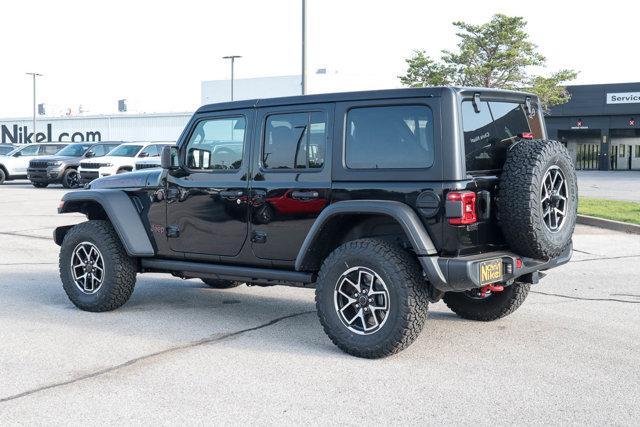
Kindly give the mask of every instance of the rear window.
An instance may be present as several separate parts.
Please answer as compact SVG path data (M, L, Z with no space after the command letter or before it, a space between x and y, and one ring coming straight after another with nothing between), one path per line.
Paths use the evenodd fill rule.
M471 101L462 101L462 116L464 136L466 168L468 172L492 171L502 169L506 156L507 148L521 133L533 133L534 138L542 138L538 116L528 117L522 104L507 102L481 102L479 106L480 112L475 112Z
M384 107L367 107L350 109L347 115L345 158L346 166L352 169L403 169L428 168L432 166L434 161L433 134L433 115L431 109L426 106L386 106Z

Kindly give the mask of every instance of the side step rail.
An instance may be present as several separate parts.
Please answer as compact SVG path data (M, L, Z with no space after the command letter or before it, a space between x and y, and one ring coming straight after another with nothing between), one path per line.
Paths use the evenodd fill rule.
M142 271L166 271L178 276L187 278L206 277L220 279L232 280L262 284L278 284L298 286L307 286L314 283L316 279L316 275L312 273L274 269L204 263L184 261L159 259L153 258L140 258Z

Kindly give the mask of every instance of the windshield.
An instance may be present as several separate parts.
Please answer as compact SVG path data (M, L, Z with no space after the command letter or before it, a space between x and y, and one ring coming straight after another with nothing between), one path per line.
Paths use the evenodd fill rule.
M522 104L511 102L479 102L479 112L475 111L471 101L463 101L462 106L462 118L463 124L466 168L468 172L493 171L502 169L505 160L508 147L524 133L532 133L535 139L543 138L539 115L528 116Z
M135 157L142 147L141 145L121 145L108 153L109 156L126 157Z
M89 144L71 144L64 148L55 155L61 156L78 157L82 156L91 145Z

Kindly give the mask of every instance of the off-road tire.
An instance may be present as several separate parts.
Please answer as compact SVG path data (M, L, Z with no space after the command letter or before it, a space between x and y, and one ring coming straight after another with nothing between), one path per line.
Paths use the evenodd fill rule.
M498 206L499 221L506 241L513 251L523 256L539 259L548 259L559 255L569 244L574 230L577 216L578 191L575 171L570 154L562 144L556 141L542 140L524 140L510 147L500 180ZM544 224L541 201L542 181L546 172L553 166L558 167L564 176L568 190L565 223L555 232L550 231Z
M64 173L61 181L64 188L70 189L73 188L78 188L80 185L80 183L78 171L72 168L68 168ZM77 181L76 185L74 185L70 182L72 178L71 178L74 174L77 176L76 183Z
M206 278L201 278L202 282L208 286L215 289L229 289L234 288L242 284L242 282L233 281L229 280L214 279Z
M459 316L465 319L480 321L493 321L505 317L513 312L522 305L529 292L530 284L516 282L510 286L505 287L503 291L493 293L482 299L473 299L463 292L449 292L445 293L443 300L450 309Z
M48 187L49 184L45 182L32 182L32 185L36 188L44 188Z
M133 292L136 281L136 261L127 254L117 234L109 221L101 220L93 220L76 225L70 229L65 236L61 248L59 260L59 271L65 292L74 305L84 311L97 312L110 311L120 307L127 302ZM84 294L75 284L71 271L71 259L73 251L78 244L85 241L94 244L100 251L104 260L104 281L95 294Z
M5 181L7 177L5 172L1 167L0 170L0 185L2 185Z
M396 245L381 240L371 239L361 239L348 242L334 250L323 262L316 285L316 304L318 316L325 332L334 344L347 353L358 357L369 358L380 358L389 356L398 352L409 346L420 334L427 318L428 300L428 290L415 257ZM349 330L340 319L334 301L334 293L337 282L345 271L355 266L361 266L375 271L386 284L389 292L389 309L386 321L377 331L369 335L359 335Z

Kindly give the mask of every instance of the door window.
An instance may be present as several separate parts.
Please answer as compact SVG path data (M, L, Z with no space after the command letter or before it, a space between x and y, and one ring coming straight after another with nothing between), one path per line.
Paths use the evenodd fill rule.
M150 145L146 147L145 147L140 153L138 157L155 157L159 156L158 146L156 145Z
M65 146L59 145L43 145L41 148L39 155L51 155L55 154L63 148Z
M36 145L32 145L25 148L20 151L20 156L33 156L37 155L39 148L40 147Z
M301 113L273 114L267 117L262 152L262 164L264 168L281 170L294 169L321 169L324 164L326 137L326 120L324 112L305 112Z
M186 147L186 164L189 169L213 171L237 170L241 167L243 154L246 124L245 118L241 116L203 120L198 123Z

